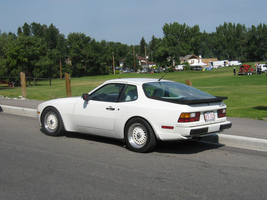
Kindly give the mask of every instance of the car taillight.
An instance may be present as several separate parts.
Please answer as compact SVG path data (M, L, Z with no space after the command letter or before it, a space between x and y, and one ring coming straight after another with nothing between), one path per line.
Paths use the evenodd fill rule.
M178 122L183 123L188 122L192 122L199 121L200 117L200 112L196 112L192 113L182 113L179 118Z
M226 109L221 109L219 110L218 111L218 118L226 117Z

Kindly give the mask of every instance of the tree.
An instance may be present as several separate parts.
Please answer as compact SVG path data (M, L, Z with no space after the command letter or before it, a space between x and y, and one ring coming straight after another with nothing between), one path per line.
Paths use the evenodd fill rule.
M90 70L88 75L101 75L108 74L109 72L109 66L112 66L112 56L113 52L111 47L109 46L107 42L103 40L100 42L95 41L95 39L93 39L90 45L92 50L91 55L91 60L89 64L90 64Z
M253 39L249 42L250 38L248 41L247 38L247 30L245 26L246 25L227 23L225 22L224 24L219 26L220 27L216 27L216 31L213 35L212 33L213 39L211 44L212 44L216 57L221 60L227 59L228 60L241 60L239 61L245 60L245 54L249 52L249 49L246 48L248 44L247 45L247 41L250 43Z
M264 24L259 24L257 27L253 25L249 30L248 33L248 56L250 60L251 61L264 60L266 59L265 54L267 51L267 26Z
M234 36L235 28L235 24L229 23L227 24L225 21L224 25L220 25L220 26L216 28L216 41L215 45L217 46L217 55L219 59L223 59L232 60L235 56L235 51L234 46L235 40Z
M40 59L41 55L45 54L45 47L44 42L41 38L35 37L31 37L23 35L19 35L16 39L12 40L9 42L9 46L6 52L6 63L7 71L8 75L15 77L19 75L20 72L27 72L27 76L31 76L33 75L33 71L35 67L36 62Z
M16 38L12 35L9 35L5 33L1 34L0 35L0 76L9 76L8 72L7 63L7 53L8 49L12 42Z
M144 57L146 53L146 48L147 44L144 38L143 36L140 42L140 51L141 55L139 55Z
M17 31L17 35L18 35L22 34L22 30L20 26Z
M214 38L213 35L214 35L213 33L209 34L204 31L201 37L201 41L200 45L199 54L205 58L212 58L216 57L214 52L215 52L213 45L214 41L213 42Z
M149 43L149 48L151 52L152 50L152 53L155 49L157 44L157 40L154 35L153 35L150 42Z
M27 23L23 23L25 24L22 26L24 36L31 36L31 29L30 25L27 24Z
M150 55L150 60L153 61L154 61L154 54L158 43L158 39L153 35L150 42L149 41L148 51L148 55Z
M91 41L91 39L90 37L85 35L86 34L78 33L70 33L68 36L67 40L68 48L68 57L71 62L70 64L72 69L72 72L73 76L82 76L86 71L86 66L88 63L90 47L89 45Z
M126 68L130 68L132 70L139 70L137 69L141 66L139 66L139 62L137 58L137 56L134 56L132 52L129 52L126 56L125 60L125 64L124 64ZM135 65L136 69L134 69L134 61L135 63ZM135 57L135 60L134 59Z
M160 40L158 43L158 44L155 49L154 54L153 52L155 59L156 57L155 61L156 60L160 66L170 66L171 64L169 57L170 53L169 50L170 50L168 46L166 40L165 42L166 38L163 38L163 40Z
M34 22L32 23L31 24L31 31L33 35L39 37L43 37L45 32L46 29L47 31L47 27L46 25L42 25L39 23ZM54 26L53 28L55 28Z
M246 61L246 53L247 41L246 37L247 33L247 28L245 26L238 23L236 26L236 29L234 35L235 41L234 48L236 52L236 57L232 59L234 60L245 61Z
M46 41L47 45L47 48L50 50L55 49L57 46L58 38L59 34L59 30L52 24L51 24L48 29L45 30L44 37Z
M107 42L107 44L106 45L110 47L111 51L114 52L115 65L118 65L119 64L119 60L120 60L126 57L127 54L132 51L132 48L125 44L122 44L118 42ZM110 55L110 52L107 53ZM106 51L102 52L105 53L105 52Z
M57 28L51 24L47 30L46 25L41 25L33 22L30 26L26 23L21 27L18 28L18 36L13 35L5 39L5 49L2 55L4 55L0 61L2 70L2 74L8 74L8 76L18 76L19 72L23 71L27 73L27 76L39 77L48 78L58 77L59 73L58 66L60 59L64 60L66 53L66 43L64 35L60 34Z
M166 43L164 48L168 47L169 57L170 60L179 61L179 56L184 56L188 54L197 54L199 53L200 45L200 41L201 35L200 30L198 25L196 25L192 27L187 26L185 23L183 25L176 22L172 23L174 24L165 24L163 27L163 31L165 40L162 40Z

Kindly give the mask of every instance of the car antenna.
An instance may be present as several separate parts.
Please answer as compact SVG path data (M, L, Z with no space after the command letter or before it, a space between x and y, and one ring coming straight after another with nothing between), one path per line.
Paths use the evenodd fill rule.
M162 77L158 79L159 82L163 79L161 78L165 78L164 77L167 73L166 71L165 73Z

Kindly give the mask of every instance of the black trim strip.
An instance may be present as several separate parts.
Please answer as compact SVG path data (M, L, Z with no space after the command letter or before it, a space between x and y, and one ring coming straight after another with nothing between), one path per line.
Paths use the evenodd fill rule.
M227 129L231 128L232 127L232 123L228 123L230 124L220 125L220 130Z
M190 135L198 135L207 134L208 132L208 127L204 128L198 129L193 129L190 131Z

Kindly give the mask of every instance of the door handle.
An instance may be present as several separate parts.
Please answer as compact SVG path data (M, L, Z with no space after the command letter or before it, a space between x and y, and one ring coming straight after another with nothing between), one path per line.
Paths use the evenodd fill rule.
M116 109L114 108L110 106L111 107L107 107L106 110L109 110L114 111Z

